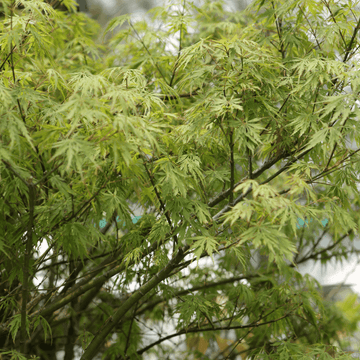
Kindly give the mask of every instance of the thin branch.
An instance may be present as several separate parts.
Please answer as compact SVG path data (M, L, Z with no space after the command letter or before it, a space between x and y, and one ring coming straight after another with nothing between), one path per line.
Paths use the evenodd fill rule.
M326 166L325 169L325 171L328 167L333 157L333 156L338 144L336 141L332 151ZM350 117L346 118L344 122L341 126L340 134L341 133L342 133L345 128L346 122L347 122L349 118ZM329 126L333 127L336 121L336 120ZM332 113L332 117L334 114L336 109L334 109Z
M323 232L316 241L313 245L312 247L306 255L304 255L304 258L307 258L316 248L319 244L322 239L326 233L327 232L326 227ZM298 253L296 257L295 258L294 262L298 262L296 260L300 253L300 251L298 251ZM300 248L300 246L298 250L302 249ZM305 229L304 227L303 230Z
M91 201L96 197L103 188L107 186L107 183L104 183L96 193L80 207L78 211L74 214L73 214L68 218L61 219L61 220L47 231L43 232L39 237L43 238L44 237L58 228L64 223L68 222L74 218L76 217L80 217L89 209L87 208L91 206ZM80 214L80 215L77 214L81 213Z
M305 229L304 226L301 231L301 237L300 235L299 245L297 247L297 252L294 258L294 262L295 264L300 254L303 244L303 241Z
M253 179L252 166L252 158L249 147L247 147L248 157L249 166L248 171L248 175L249 179Z
M154 64L154 65L163 79L166 84L167 84L167 82L165 78L157 64L154 60L146 45L145 44L132 24L131 21L129 23L132 28L137 36L139 41L140 41L143 46Z
M78 279L77 277L84 267L85 263L81 262L77 267L73 269L72 273L70 275L65 281L63 284L63 288L60 294L65 294L69 288L70 288L74 285L76 280ZM101 230L102 234L104 234L109 230L111 226L113 221L116 220L117 213L116 209L113 214L111 219L103 229ZM91 252L94 251L95 247L93 247ZM111 259L113 256L112 254ZM107 258L110 259L110 258L111 257Z
M230 132L230 141L229 139L230 152L230 196L229 200L231 204L232 203L234 194L233 192L234 188L235 176L235 171L234 152L234 138L233 140L234 129L231 129Z
M349 158L356 153L360 151L360 148L359 148L343 159L326 171L325 170L323 171L319 174L315 176L310 180L307 180L305 181L307 184L318 183L316 180L327 175L328 175L333 172L341 169L343 166L340 168L334 168L336 167L342 162L343 162ZM283 191L279 192L279 195L282 195L287 193L291 190L290 186L288 189L282 190ZM322 183L324 185L330 185L332 184ZM351 163L345 165L345 166L350 164Z
M4 66L8 60L12 53L15 49L16 45L14 45L10 52L6 57L2 64L0 66L0 71L2 71Z
M272 0L272 4L274 12L275 21L277 32L279 39L280 44L280 48L279 52L281 53L282 57L282 59L285 59L285 51L282 36L282 20L277 17L276 12L274 5L274 3Z
M24 179L22 177L20 174L18 174L16 170L14 170L10 163L2 159L1 161L3 162L8 169L12 172L27 186L29 186L28 182Z
M59 296L50 304L44 309L40 311L33 312L30 316L32 318L38 315L45 317L69 303L73 299L83 294L87 291L101 283L106 281L115 275L125 270L126 266L123 260L125 255L122 255L113 262L120 264L115 266L106 272L102 276L94 277L103 270L103 266L100 265L93 270L90 274L86 276L73 287L71 292L64 296ZM141 259L145 257L157 249L162 243L156 240L155 240L152 245L146 248L141 255ZM129 266L134 265L134 260L131 260L128 265Z
M311 259L315 259L314 260L318 259L318 255L320 255L323 253L332 249L337 245L346 237L350 235L353 231L353 229L351 229L344 235L340 238L333 244L330 246L315 253L307 257L305 257L296 263L298 264L302 263ZM334 256L336 255L331 255L331 257Z
M340 257L344 258L344 255L349 254L360 254L360 250L354 249L352 249L345 252L339 253L341 252L335 253L331 253L330 255L317 257L312 258L312 260L316 261L319 260L328 260L332 258L338 256L342 256ZM294 266L292 265L288 265L292 267Z
M277 112L275 116L279 116L280 113L286 104L291 95L291 94L290 90L288 95L281 106ZM260 134L260 136L266 131L270 124L272 120L270 120L266 126L262 131ZM293 76L296 70L296 68L295 68L290 75L290 77ZM312 49L308 51L306 55L311 52Z
M64 164L64 161L61 162L61 163L50 171L48 173L45 169L44 174L44 176L39 181L35 183L35 187L36 186L39 184L43 183L50 175L51 174L55 171L62 165Z
M192 293L196 291L207 289L219 286L221 286L245 279L247 279L255 277L255 275L243 275L241 276L234 277L227 279L221 280L216 282L206 283L201 285L195 286L191 288L174 291L173 295L170 297L173 298L179 296L188 295L186 294ZM163 302L168 300L168 298L166 299L161 298L154 300L142 308L140 308L137 314L138 315L145 312L150 310L156 306L157 305Z
M29 219L27 233L27 237L26 248L24 256L23 273L22 299L21 314L21 350L23 354L26 354L26 335L27 309L29 278L29 266L31 254L33 246L33 234L34 218L35 196L35 187L29 179L28 190L29 188Z
M271 159L264 163L264 165L259 169L254 172L252 178L255 179L268 169L270 168L280 160L281 160L289 155L290 154L279 154L278 156L273 159ZM215 206L227 197L228 197L231 191L231 189L229 189L224 191L218 195L206 205L209 207L213 207ZM235 188L249 178L246 176L233 186Z
M159 283L167 278L177 264L185 257L184 253L191 247L188 245L183 246L185 247L180 248L176 256L171 259L166 266L166 267L153 276L149 281L142 286L120 306L113 316L109 317L103 326L98 332L86 349L80 360L91 360L95 356L106 337L125 315L134 305L138 301L150 291L156 287Z
M321 0L325 5L329 11L333 20L336 25L337 25L337 22L329 5L325 0ZM342 33L340 29L339 28L339 33L342 39L345 46L346 49L346 42Z
M178 61L181 53L182 47L183 29L183 24L181 23L180 27L180 31L179 48L177 58L174 65L174 69L173 70L172 75L169 86L172 87L173 81L175 77ZM185 6L185 0L184 0L183 5L182 17L184 16Z
M198 327L187 329L183 329L177 332L162 338L136 352L140 355L147 351L151 348L171 338L179 336L183 334L203 332L213 331L242 329L262 326L276 322L281 320L293 314L292 313L288 313L276 319L269 321L261 323L257 321L247 325L238 325L228 328L228 326L222 326L215 328L198 328Z
M132 327L134 320L136 312L137 311L139 302L136 302L134 309L133 316L132 316L130 324L128 333L127 335L125 348L124 353L126 355L129 345L130 338Z
M11 51L10 54L10 64L13 77L14 86L16 84L16 80L14 63L13 58L13 51ZM25 124L26 124L26 120L21 107L19 99L17 99L17 102L21 117L24 123ZM11 30L13 30L13 8L11 8L11 14L10 18L11 26ZM11 42L12 44L12 41Z
M316 34L311 24L308 19L308 18L302 8L302 6L298 5L299 8L303 14L309 26L312 33L319 48L321 51L321 47L319 42L316 36Z
M190 98L196 95L198 95L197 91L201 88L199 86L198 88L193 91L194 92L183 94L172 95L166 94L155 94L155 95L160 97L163 100L173 100L179 98Z
M245 198L252 190L252 185L245 194L242 194L231 203L231 204L227 205L220 211L215 215L211 218L215 221L218 221L221 216L227 212L234 206ZM311 151L311 149L307 149L309 150L305 151L297 156L292 160L288 162L285 166L278 171L260 184L261 185L268 183L287 169L295 162L300 158L307 154L307 153ZM285 156L282 153L281 156ZM278 159L278 157L275 158ZM294 151L295 152L298 150Z
M314 177L313 178L312 180L315 181L320 178L330 174L330 173L339 169L340 168L337 168L341 163L345 161L356 153L360 151L360 148L354 151L346 157L340 160L330 168L328 170L327 165L322 172Z
M88 261L97 259L114 253L114 250L112 250L102 254L82 259L74 259L59 261L53 264L47 265L41 268L36 270L36 272L44 271L44 270L61 265L66 264L68 264L72 262L80 262L84 261L85 264ZM57 258L57 255L53 255L48 258L45 259L41 262L45 262L50 260L53 258ZM102 231L103 229L99 230Z
M79 319L76 315L72 313L70 317L69 325L67 329L66 338L67 339L65 347L65 351L64 360L72 360L74 356L74 347L78 332L77 329L78 329ZM70 274L74 274L75 267L75 263L70 263L69 266L69 270ZM71 308L75 310L78 300L78 298L76 298L71 301Z
M325 172L328 167L333 157L335 151L337 147L338 143L336 142L333 148L327 163L325 168L324 170Z
M237 340L235 344L236 345L232 344L229 345L230 347L233 346L233 348L225 359L225 360L229 359L231 355L234 351L240 342L254 329L252 328L250 328L246 334L242 337Z
M149 178L155 192L157 198L160 204L160 207L166 218L171 230L173 234L174 243L173 247L173 251L175 251L175 247L178 243L178 240L176 235L173 231L173 226L171 222L169 211L166 211L165 206L165 205L162 200L155 184L153 180L153 176L149 171L147 167L146 162L142 156L144 166Z

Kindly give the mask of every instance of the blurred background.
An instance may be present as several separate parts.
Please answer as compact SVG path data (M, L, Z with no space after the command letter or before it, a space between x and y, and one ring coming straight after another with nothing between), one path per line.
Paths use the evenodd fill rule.
M140 17L144 18L146 12L152 8L158 6L162 6L165 2L162 0L131 0L133 1L125 0L77 0L80 8L80 11L85 13L90 17L98 21L98 22L103 28L108 21L114 17L126 14L131 14L135 17L133 18ZM245 9L247 5L252 1L250 0L225 0L224 2L226 5L225 9L237 11ZM196 5L200 5L201 1L195 0L192 2Z

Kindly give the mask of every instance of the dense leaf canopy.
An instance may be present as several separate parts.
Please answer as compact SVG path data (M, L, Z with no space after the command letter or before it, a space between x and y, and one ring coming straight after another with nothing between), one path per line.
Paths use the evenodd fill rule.
M134 22L129 14L113 19L105 31L114 35L103 45L98 40L99 26L83 14L75 12L76 4L71 0L62 2L69 12L58 11L42 0L1 1L0 74L0 296L0 346L3 359L39 358L43 360L55 360L58 352L66 360L119 359L189 359L279 359L352 358L342 352L341 334L356 329L357 316L350 317L320 297L315 279L301 274L297 266L311 260L343 260L357 251L354 245L359 228L358 149L353 146L360 144L359 106L360 76L358 65L360 14L353 1L315 0L257 0L242 13L225 12L221 1L206 1L200 8L186 0L150 10L150 21ZM326 246L321 240L327 233L332 239ZM253 262L252 256L260 256L261 262Z

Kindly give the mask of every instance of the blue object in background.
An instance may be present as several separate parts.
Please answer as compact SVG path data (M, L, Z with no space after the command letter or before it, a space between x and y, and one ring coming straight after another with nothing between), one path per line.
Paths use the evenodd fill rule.
M100 220L99 224L100 228L104 228L106 225L106 221L107 220L104 219Z
M304 222L304 220L300 218L298 218L298 224L296 225L298 229L301 227L302 227L305 225L305 221L307 224L308 222L307 218ZM328 219L325 219L321 221L322 225L325 227L327 225L328 221ZM313 220L313 218L311 218L310 221L311 223Z
M132 218L132 221L135 225L141 217L142 216L136 216Z
M119 222L120 220L119 216L116 217L116 222ZM126 226L124 225L127 223L123 222L122 226Z
M325 227L327 225L328 221L328 219L325 219L321 221L322 225Z
M106 219L102 219L101 221L100 219L99 226L100 228L104 228L105 227L107 222L106 223ZM142 216L135 216L131 218L133 219L132 220L133 224L136 224L138 221ZM116 219L117 222L121 221L120 220L119 216L117 216ZM125 222L123 222L122 226L125 226ZM94 226L95 228L95 223Z

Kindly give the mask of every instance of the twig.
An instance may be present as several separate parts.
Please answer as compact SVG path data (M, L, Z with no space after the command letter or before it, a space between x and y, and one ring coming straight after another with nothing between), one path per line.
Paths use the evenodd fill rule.
M146 162L142 156L144 166L149 178L151 183L153 187L157 198L160 204L160 207L166 218L172 232L173 232L173 226L171 222L169 211L166 211L165 206L165 205L162 200L155 184L153 180L153 176L150 173L147 167ZM175 252L175 247L178 243L178 240L176 235L174 232L173 237L174 241L173 248L173 252Z
M165 83L167 83L165 78L157 64L154 60L151 54L143 41L134 27L130 21L129 23L132 28L137 36L139 40L147 52L152 61L160 74L163 79Z
M21 316L21 350L23 354L26 354L26 336L27 304L28 299L29 271L29 266L31 254L33 246L33 232L34 218L35 196L35 186L31 182L31 178L28 185L29 193L29 220L27 232L27 240L25 252L24 256L23 273L22 299Z

